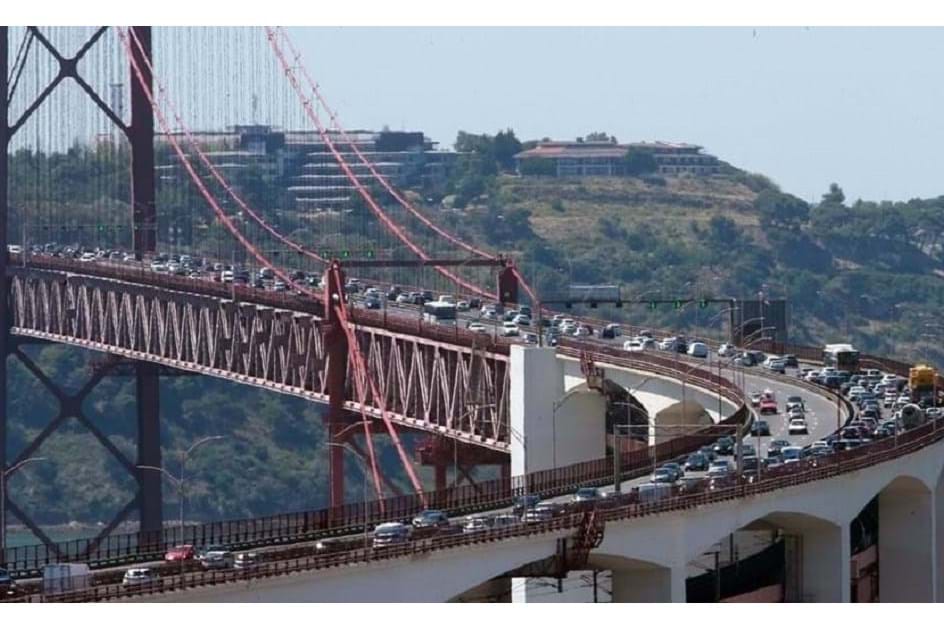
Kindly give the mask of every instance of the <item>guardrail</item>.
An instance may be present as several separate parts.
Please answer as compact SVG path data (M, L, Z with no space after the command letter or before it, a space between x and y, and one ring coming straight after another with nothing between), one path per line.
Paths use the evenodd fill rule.
M358 549L262 563L250 570L221 572L215 571L189 573L146 586L133 588L109 584L51 597L31 596L18 599L23 601L86 602L111 600L131 596L161 594L188 588L282 576L295 572L315 570L422 555L445 549L491 543L514 538L577 529L585 516L585 507L573 504L565 507L569 512L545 522L519 525L473 533L461 533L407 543L384 549ZM598 507L598 515L610 522L696 508L771 492L847 474L913 453L944 439L944 421L926 423L895 438L889 437L856 449L785 466L767 473L765 480L722 487L705 479L699 487L688 486L666 499L640 503L638 491L612 499L618 504Z

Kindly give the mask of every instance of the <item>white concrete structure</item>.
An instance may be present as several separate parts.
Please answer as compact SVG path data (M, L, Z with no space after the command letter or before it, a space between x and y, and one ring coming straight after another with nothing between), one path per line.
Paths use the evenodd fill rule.
M745 528L775 528L797 540L796 570L801 600L821 602L850 601L850 523L870 500L879 496L880 565L881 575L880 595L882 602L943 600L938 572L944 563L944 553L936 538L940 526L944 440L907 456L849 473L749 497L638 518L607 522L604 541L590 556L590 567L613 571L613 601L684 601L686 565L730 533ZM547 558L555 552L557 535L548 534L452 549L417 557L317 571L141 599L145 600L202 601L446 601L481 586L489 580L528 563Z

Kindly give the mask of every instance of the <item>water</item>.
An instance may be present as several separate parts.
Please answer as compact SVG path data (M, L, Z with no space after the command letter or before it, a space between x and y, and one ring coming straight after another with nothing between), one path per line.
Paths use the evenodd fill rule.
M87 527L56 526L54 527L41 527L49 538L55 542L68 540L90 538L96 535L100 532L101 528ZM36 545L43 543L27 529L17 529L7 530L7 546L11 547Z

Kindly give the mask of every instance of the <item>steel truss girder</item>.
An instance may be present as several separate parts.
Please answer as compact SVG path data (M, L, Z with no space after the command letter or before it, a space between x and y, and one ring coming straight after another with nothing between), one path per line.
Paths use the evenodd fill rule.
M315 315L118 280L30 267L9 268L13 333L82 347L244 383L327 403L330 356L324 341L328 326ZM369 371L395 423L501 452L508 452L509 376L507 356L361 326L356 332ZM360 415L361 405L354 390L354 365L349 364L344 409ZM380 417L379 405L368 391L364 404L367 414Z

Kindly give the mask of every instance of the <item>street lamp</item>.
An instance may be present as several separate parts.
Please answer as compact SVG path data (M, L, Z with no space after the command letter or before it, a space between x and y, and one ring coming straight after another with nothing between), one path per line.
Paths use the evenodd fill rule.
M334 442L328 441L327 445L331 447L340 447L353 454L361 467L362 473L362 492L364 519L364 548L368 548L369 538L369 518L367 494L368 465L362 454L346 443ZM380 496L376 494L375 488L375 497L378 502L380 500Z
M34 462L45 461L46 457L31 457L23 460L6 470L0 470L0 566L6 566L6 560L5 555L6 549L6 490L7 478L15 472L26 465Z
M205 437L195 442L186 451L180 451L179 458L179 475L175 476L162 467L142 465L136 465L139 469L155 471L162 473L172 482L178 495L179 509L179 543L182 544L184 540L184 523L185 479L186 464L187 460L197 448L212 441L224 439L225 437L221 435Z

